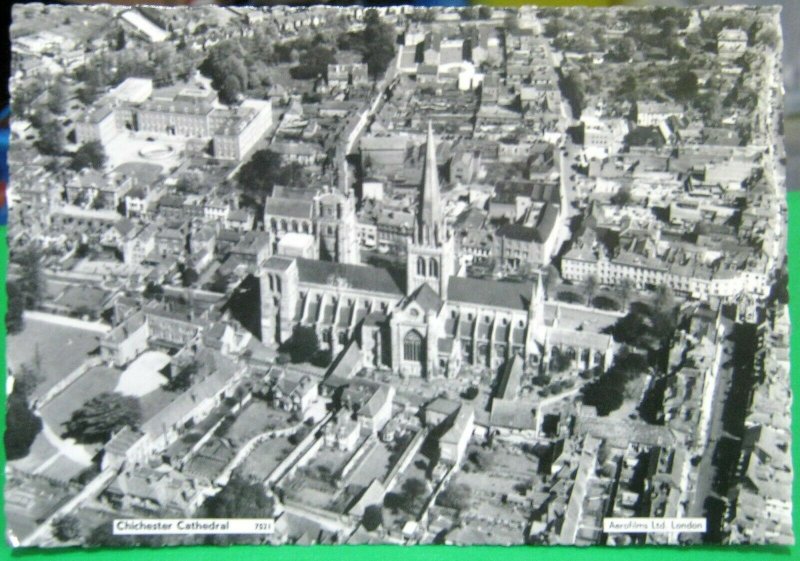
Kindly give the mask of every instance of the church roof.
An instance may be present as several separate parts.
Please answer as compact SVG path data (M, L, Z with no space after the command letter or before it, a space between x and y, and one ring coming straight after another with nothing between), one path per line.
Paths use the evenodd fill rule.
M437 293L425 282L410 295L408 303L413 302L420 306L425 312L431 311L438 312L443 304Z
M297 262L300 282L324 285L329 285L342 278L350 288L399 296L404 293L387 270L381 268L362 265L356 265L298 258Z
M530 402L507 399L494 398L492 401L490 421L491 426L504 427L519 430L532 430L536 428L535 405Z
M283 198L270 197L266 202L266 209L265 214L268 216L298 218L311 218L313 207L313 202L306 200Z
M527 310L530 303L533 286L532 282L517 283L459 277L451 277L448 284L448 299L455 302L479 305L483 306L516 310Z

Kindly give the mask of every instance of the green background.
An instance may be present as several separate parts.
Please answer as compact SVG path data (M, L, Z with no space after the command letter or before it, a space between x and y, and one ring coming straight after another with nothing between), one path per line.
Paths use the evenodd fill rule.
M519 561L537 559L572 561L608 561L638 559L665 561L680 557L682 561L735 561L800 559L800 547L753 546L749 547L722 546L666 547L606 547L526 546L502 547L414 546L410 547L369 545L361 546L258 546L146 548L103 550L61 549L53 550L11 550L2 538L0 548L0 559L90 561L113 559L121 561L148 560L183 561L227 560L248 561L263 560L334 561L338 560L359 561L418 561L432 559L444 561ZM792 326L800 325L800 256L793 240L800 238L800 192L788 193L789 231L788 237L789 267L790 314ZM795 363L800 352L800 330L793 329L791 339L792 375L792 393L800 396L800 378L794 375ZM800 454L800 415L796 398L793 405L793 462L798 467ZM603 6L622 4L613 0L587 0L576 2L560 0L541 0L535 4L549 6L570 5ZM8 255L6 237L7 229L3 226L0 230L0 274L4 287ZM797 533L800 489L795 481L792 491L794 528ZM5 372L5 323L0 321L0 369ZM6 308L6 290L0 290L0 315L4 316ZM525 5L524 1L485 2L500 6ZM0 417L0 428L5 431L5 415ZM4 449L0 445L0 463L5 461ZM0 389L5 399L5 386L2 382ZM3 515L2 533L5 537L5 520Z

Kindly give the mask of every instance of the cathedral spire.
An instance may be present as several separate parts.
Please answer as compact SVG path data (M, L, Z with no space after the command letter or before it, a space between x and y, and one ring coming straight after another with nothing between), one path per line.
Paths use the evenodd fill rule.
M422 186L423 190L419 214L419 226L420 232L429 234L439 229L441 223L440 200L438 169L436 154L436 146L431 122L429 120L428 125L426 153L424 167L423 184Z

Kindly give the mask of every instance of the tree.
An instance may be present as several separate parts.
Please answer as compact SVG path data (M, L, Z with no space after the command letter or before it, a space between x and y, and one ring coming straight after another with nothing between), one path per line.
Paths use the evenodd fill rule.
M281 350L289 353L292 362L297 363L308 362L319 352L320 348L319 340L316 332L314 328L309 326L296 325L293 330L292 335Z
M20 278L17 286L23 294L24 298L24 309L34 309L38 308L44 297L46 289L46 280L43 273L41 264L42 256L41 250L37 246L30 245L24 249L18 254L12 255L12 261L18 264L21 272Z
M571 70L561 81L561 88L562 92L569 102L573 115L574 119L580 119L581 113L586 104L585 95L585 85L583 79L577 70Z
M567 370L572 365L572 360L567 354L557 347L552 348L549 365L551 371L559 373Z
M636 50L636 44L633 39L629 37L625 37L616 44L612 50L612 56L614 60L621 62L627 62L632 58Z
M412 477L406 480L403 484L401 491L405 508L405 510L410 511L415 510L418 501L427 491L427 484L421 479Z
M56 79L51 86L48 93L47 108L53 113L59 115L63 115L67 109L69 98L69 93L66 84L60 79Z
M265 494L264 487L259 481L243 477L240 473L234 472L229 481L218 494L206 500L203 506L204 513L213 518L268 518L273 515L274 505L274 499Z
M655 292L652 303L654 308L657 313L667 314L671 315L674 311L675 303L674 294L671 288L667 285L662 284L657 286Z
M24 300L25 296L22 290L13 282L7 282L7 309L5 321L6 323L7 334L13 335L22 331L24 327Z
M693 99L697 96L699 84L698 76L691 70L685 69L679 73L671 88L671 93L678 101L689 101Z
M160 300L163 298L164 290L162 286L151 281L146 286L143 292L143 296L148 299L153 299Z
M242 86L240 80L236 76L231 74L226 77L219 91L220 101L227 104L235 104L242 92Z
M583 298L577 293L565 290L566 291L561 291L556 295L556 299L563 302L570 303L583 303Z
M482 471L486 471L492 464L492 460L490 455L480 450L476 450L471 452L468 457L469 461Z
M623 186L612 196L611 201L614 205L621 206L625 206L631 202L632 198L631 190L629 186Z
M381 505L376 504L370 505L365 508L362 523L365 529L370 532L375 530L383 524L383 510Z
M179 392L185 391L191 387L198 370L198 364L195 360L179 367L177 373L170 377L166 384L164 385L164 389L168 391Z
M104 148L101 142L97 141L90 141L81 145L76 151L72 157L70 165L72 170L79 171L87 167L93 169L98 170L102 169L106 162L107 158Z
M296 79L315 79L321 76L325 76L328 65L335 62L335 54L333 49L320 45L303 50L299 58L299 65L291 69L291 76Z
M45 120L38 129L39 135L36 146L42 154L52 156L62 155L64 149L64 145L66 140L63 128L61 124L54 120Z
M199 280L199 275L197 271L192 267L185 267L181 275L182 283L183 287L190 287Z
M14 375L14 392L18 392L27 398L32 395L33 391L43 382L45 378L41 373L41 360L37 347L36 351L37 355L34 359L34 364L22 364L19 369Z
M212 86L221 93L229 77L235 77L238 82L239 91L245 91L249 86L247 69L244 63L245 53L240 43L234 40L229 40L218 43L211 48L208 55L199 67L201 73L212 80ZM227 103L232 103L231 99L223 99L221 94L221 100ZM231 83L226 87L230 88Z
M248 162L241 167L237 176L237 183L243 191L252 197L259 198L271 195L274 185L297 186L303 185L305 173L303 167L295 161L287 165L283 165L280 155L270 150L265 149L255 152Z
M4 439L7 460L11 461L23 458L27 456L33 443L43 426L42 421L29 407L27 395L15 389L8 397L7 401L6 422L6 428Z
M618 286L618 290L620 297L623 309L627 309L631 297L635 288L634 284L628 277L623 278Z
M118 52L124 49L126 45L126 37L125 30L121 27L119 27L114 38L114 47Z
M470 504L472 490L467 484L455 484L447 487L437 498L437 504L447 508L451 508L461 510L468 508Z
M586 277L584 284L584 289L587 301L590 304L597 290L598 284L598 280L596 276L591 274Z
M625 382L619 375L608 375L604 374L592 382L584 386L582 390L583 404L596 407L599 416L605 416L614 411L620 408L624 400Z
M59 541L64 542L75 540L81 536L81 525L80 520L74 515L68 514L56 519L53 523L53 534Z
M66 434L82 443L100 443L105 442L116 432L126 426L137 429L142 419L141 404L137 398L114 392L104 392L85 402L80 408L73 412L72 416L65 424Z
M390 24L383 22L378 11L374 9L368 9L365 15L365 27L363 31L363 43L364 50L362 54L367 65L369 74L375 78L384 73L395 54L396 44L396 34L394 29Z
M175 185L175 189L178 193L187 194L196 194L200 192L202 184L202 174L195 172L188 172L180 175Z

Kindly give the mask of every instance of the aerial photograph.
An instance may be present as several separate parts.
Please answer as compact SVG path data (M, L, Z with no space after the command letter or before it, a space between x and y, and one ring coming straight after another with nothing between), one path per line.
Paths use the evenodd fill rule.
M151 547L201 544L686 545L793 545L784 99L780 10L767 6L613 8L213 7L54 6L18 3L13 9L8 206L7 420L5 481L6 541L14 547Z

